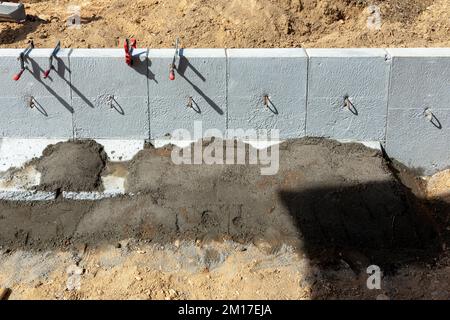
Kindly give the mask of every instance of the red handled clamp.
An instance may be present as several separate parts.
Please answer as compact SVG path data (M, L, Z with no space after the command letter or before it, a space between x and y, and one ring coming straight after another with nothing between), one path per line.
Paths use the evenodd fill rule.
M175 74L176 64L176 60L179 55L179 40L177 37L175 45L175 52L172 63L169 66L169 78L171 81L175 80Z
M133 55L133 50L137 48L137 43L136 39L132 38L129 40L130 39L126 39L124 44L125 54L125 61L128 66L132 66L133 64L132 53Z
M26 69L25 64L25 58L30 52L34 47L34 44L31 40L29 45L25 50L21 52L19 57L18 60L20 60L20 64L21 68L19 72L13 76L13 80L16 81L18 81L19 80Z
M54 69L53 64L53 59L57 57L57 53L59 52L60 48L60 42L59 40L55 47L50 57L49 58L49 65L48 69L44 72L44 79L48 78L49 75L52 69Z

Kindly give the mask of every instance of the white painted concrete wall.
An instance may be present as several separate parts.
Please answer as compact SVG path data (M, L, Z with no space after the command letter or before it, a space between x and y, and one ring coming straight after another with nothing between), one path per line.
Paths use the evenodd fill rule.
M0 138L91 139L145 140L161 138L171 134L176 129L185 129L192 132L194 121L202 121L203 130L214 128L223 132L227 129L279 130L282 139L312 136L382 142L389 155L412 167L423 169L426 175L450 166L450 49L292 49L183 49L176 61L176 81L169 81L169 66L174 54L174 49L139 49L134 52L133 67L126 66L122 49L64 49L59 52L49 79L42 78L52 49L33 49L26 61L27 70L18 82L12 80L13 75L19 71L20 64L17 59L21 51L16 49L0 49ZM30 98L33 102L33 109L29 104Z

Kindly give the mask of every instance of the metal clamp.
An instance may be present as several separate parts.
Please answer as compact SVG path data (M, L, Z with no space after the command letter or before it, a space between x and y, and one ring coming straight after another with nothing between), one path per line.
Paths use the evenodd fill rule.
M21 52L19 57L18 59L20 62L20 68L21 68L19 72L13 76L13 80L16 81L18 81L19 80L26 69L25 64L25 57L30 53L33 48L34 50L34 42L31 40L28 46L25 50Z
M125 39L124 45L125 55L125 61L128 66L132 66L133 65L133 61L132 57L133 53L133 50L137 48L137 42L135 38L131 38L129 41L129 39Z
M177 38L175 44L175 51L172 63L169 66L169 78L171 81L175 80L175 76L176 62L177 57L179 57L179 38Z
M44 73L44 79L48 78L49 75L52 69L54 69L53 64L53 59L58 57L57 56L57 55L60 50L60 41L58 41L54 49L49 58L49 64L48 68Z

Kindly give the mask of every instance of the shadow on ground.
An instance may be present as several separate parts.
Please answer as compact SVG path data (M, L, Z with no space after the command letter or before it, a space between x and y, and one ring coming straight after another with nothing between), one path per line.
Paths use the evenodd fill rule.
M27 15L27 21L21 24L9 23L6 24L14 26L12 27L7 27L0 31L0 43L5 44L11 44L27 39L28 35L33 33L38 29L40 25L46 23L46 21L39 18L39 17L31 15Z

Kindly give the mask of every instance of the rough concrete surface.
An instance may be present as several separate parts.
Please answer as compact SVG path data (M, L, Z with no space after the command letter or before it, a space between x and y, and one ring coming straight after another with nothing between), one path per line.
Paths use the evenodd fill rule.
M20 81L12 81L11 77L16 72L19 49L0 49L0 78L3 90L0 95L0 137L13 138L137 139L158 139L175 134L175 130L188 130L192 136L182 139L191 140L197 122L201 122L204 136L224 134L227 129L256 130L260 135L277 129L281 139L299 138L307 136L383 142L390 156L412 167L421 168L425 174L433 174L450 166L448 148L435 148L436 144L444 144L450 137L447 114L449 97L447 90L449 79L446 71L450 68L450 50L428 48L415 51L411 49L303 49L299 48L279 49L181 49L175 59L175 81L169 80L169 69L175 54L175 49L135 49L132 68L124 62L124 52L120 49L68 49L60 51L49 79L43 79L43 72L48 63L49 49L32 50L25 60L27 69ZM249 133L237 133L238 138ZM412 131L416 139L411 139Z
M93 191L101 189L101 183L100 176L104 168L107 157L102 146L93 141L75 141L73 142L59 143L55 145L51 145L44 150L42 157L32 161L36 168L41 174L39 189L47 191Z
M394 298L420 297L422 293L400 290L404 284L401 274L417 272L411 283L427 272L429 263L433 265L433 279L446 282L446 245L450 239L447 226L450 213L448 204L437 202L427 203L398 180L405 174L383 159L381 152L358 144L346 144L329 140L305 138L280 144L280 169L275 176L261 176L260 165L174 165L171 160L172 146L156 149L148 145L128 163L107 163L104 172L126 178L126 191L132 191L136 196L92 201L76 201L59 198L54 201L34 203L0 201L0 284L13 288L12 298L40 297L53 299L106 298L172 299L195 298L267 298L320 299L334 297L375 298L380 292L368 291L365 286L365 269L371 264L378 264L385 274L383 293ZM46 184L61 187L60 177L71 172L69 164L57 166L88 152L96 165L89 168L98 175L103 159L102 150L92 142L76 143L68 142L49 147L38 162L68 169ZM444 288L436 287L424 296L432 298L449 297ZM74 265L84 270L77 282L65 271ZM218 140L212 139L198 146L205 150ZM223 283L234 283L232 292L223 287ZM94 186L94 180L89 180L89 187ZM247 147L244 151L248 155L252 151ZM83 163L88 159L83 159L72 163Z
M336 142L316 139L306 139L282 144L279 174L272 176L260 176L260 165L174 165L170 159L171 149L144 149L129 164L125 188L138 196L130 198L110 199L91 203L71 201L37 204L2 203L2 226L6 229L1 234L2 240L16 246L22 243L14 235L19 229L28 234L28 244L36 241L45 247L65 240L94 242L111 239L117 240L134 236L161 242L170 241L176 236L192 240L202 236L220 239L227 237L244 242L260 237L275 243L283 241L296 246L302 244L305 251L331 242L335 245L355 247L370 254L384 248L415 247L430 244L436 235L426 213L419 209L411 194L390 172L379 152L356 144L341 144ZM98 178L103 169L105 160L102 150L93 142L76 143L70 142L49 147L36 165L42 172L41 189L81 191L92 190L98 187ZM60 226L41 224L37 218L42 215L46 220L61 213L60 205L73 213L67 221L58 219ZM18 219L27 219L33 217L28 223L17 223ZM42 242L42 234L53 241Z
M228 129L257 129L270 130L277 129L281 138L305 137L306 107L306 101L308 81L307 71L308 67L308 59L304 49L227 49L228 67Z

